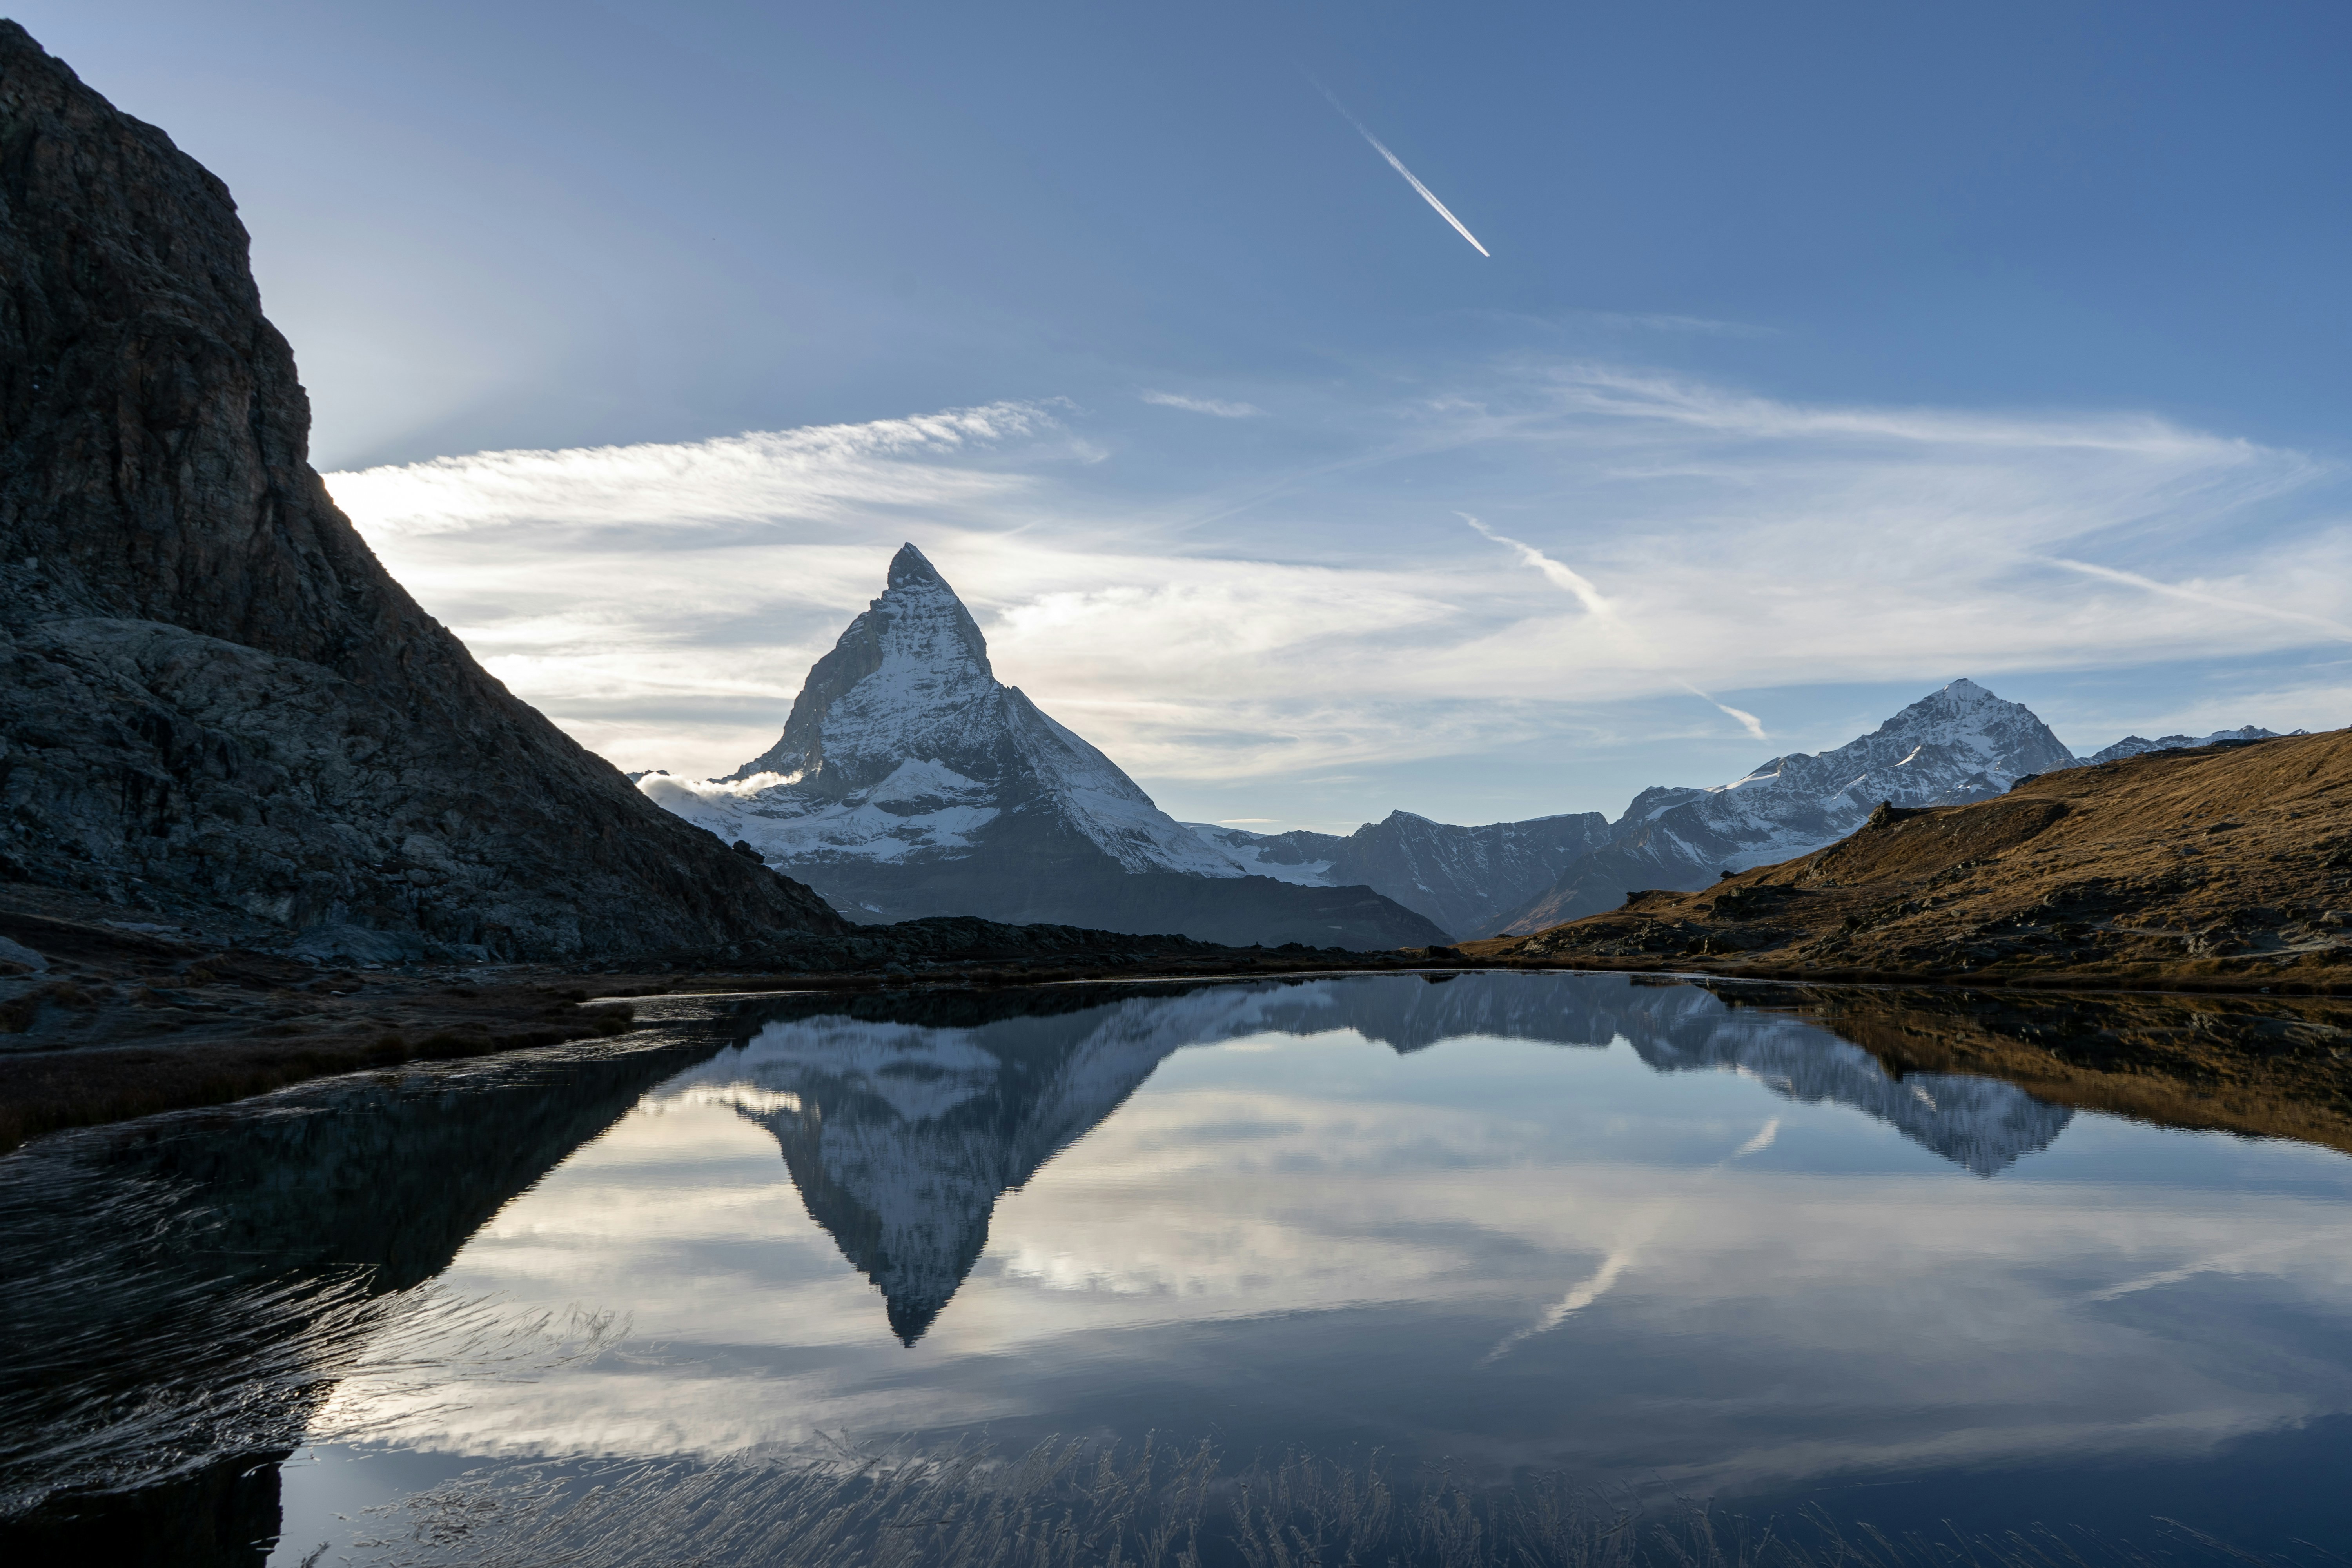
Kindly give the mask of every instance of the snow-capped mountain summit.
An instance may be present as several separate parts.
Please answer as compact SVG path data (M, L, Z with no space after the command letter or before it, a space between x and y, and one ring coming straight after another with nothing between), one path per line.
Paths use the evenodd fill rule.
M753 785L761 805L750 814L763 831L744 836L772 860L836 854L897 861L927 848L958 848L1012 805L1006 795L1034 791L1123 869L1233 879L1244 871L1168 816L1107 756L1041 711L1021 690L996 680L981 630L952 589L910 542L890 563L887 587L811 670L777 743L721 783Z
M1874 731L1830 752L1775 756L1739 779L1717 787L1654 786L1639 793L1615 823L1590 812L1473 827L1440 824L1401 811L1345 837L1301 831L1263 836L1205 824L1189 825L1210 845L1268 874L1303 883L1359 880L1465 938L1528 931L1617 907L1633 888L1702 889L1721 874L1809 853L1857 829L1882 800L1905 807L1967 803L2002 794L2021 776L2079 765L2077 761L2032 711L1963 678L1908 706Z
M1643 792L1612 829L1610 844L1571 865L1553 886L1496 924L1496 932L1529 931L1619 906L1634 888L1697 889L1720 875L1809 853L1857 830L1882 801L1904 808L1963 804L2002 795L2021 777L2079 765L2077 759L2032 710L1963 678L1906 707L1871 732L1830 752L1777 756L1731 784L1706 789L1656 789Z
M1444 941L1440 930L1365 889L1295 888L1255 876L1168 816L1106 755L994 677L982 632L945 579L910 542L890 563L887 586L811 669L776 744L725 778L698 784L655 773L637 781L652 800L730 840L747 842L771 867L789 867L854 919L871 921L963 914L1149 932L1176 931L1223 942L1390 947Z
M2032 711L1962 678L1901 710L1872 732L1832 751L1773 758L1739 780L1652 812L1654 819L1674 815L1706 820L1716 835L1737 846L1719 857L1723 868L1738 870L1801 854L1854 830L1883 800L1903 807L1961 804L2004 793L2021 777L2077 765L2075 757Z

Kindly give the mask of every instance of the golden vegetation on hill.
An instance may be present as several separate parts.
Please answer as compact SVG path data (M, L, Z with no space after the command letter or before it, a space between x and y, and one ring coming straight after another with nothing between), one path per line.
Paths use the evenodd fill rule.
M1578 967L1675 969L1762 977L1867 980L1963 978L1978 984L2050 984L2332 992L2352 987L2352 731L2147 755L2027 779L2000 799L1966 806L1878 812L1865 828L1814 854L1735 875L1703 891L1634 893L1622 909L1518 937L1463 944L1474 960Z

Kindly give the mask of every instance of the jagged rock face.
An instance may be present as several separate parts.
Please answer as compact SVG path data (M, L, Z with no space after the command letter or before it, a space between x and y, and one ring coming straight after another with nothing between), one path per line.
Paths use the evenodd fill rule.
M853 918L883 921L948 914L1084 925L1118 931L1179 933L1221 942L1384 948L1444 942L1444 931L1362 887L1297 888L1252 874L1166 815L1107 756L994 677L980 628L940 574L909 543L890 563L887 586L811 670L776 745L724 779L698 784L656 773L637 781L649 798L806 879Z
M1557 884L1478 935L1525 933L1619 907L1634 889L1697 889L1723 873L1770 864L1822 847L1859 828L1882 801L1902 808L1965 804L2002 795L2021 777L2081 765L2033 712L1963 679L1907 707L1875 731L1832 752L1776 757L1738 782L1706 790L1661 788L1644 792L1612 828L1609 844L1569 866Z
M310 410L287 343L264 318L228 191L156 129L118 112L12 23L0 26L0 878L79 890L223 938L368 959L703 949L841 924L817 897L650 806L618 774L507 691L394 582L330 499L306 458Z
M1188 824L1207 841L1255 871L1309 885L1364 884L1457 934L1479 932L1552 884L1570 864L1608 842L1608 820L1600 813L1571 814L1517 822L1467 826L1439 823L1400 810L1346 837L1301 831L1264 836L1205 824Z
M2200 737L2177 734L2151 740L2135 734L2082 758L2084 765L2095 765L2165 750L2186 749L2219 744L2277 738L2277 732L2250 725L2234 730L2221 731ZM2296 731L2298 735L2307 731Z
M1009 811L1049 808L1124 870L1231 878L1242 872L1157 810L1150 797L1101 752L1046 716L1018 689L996 681L980 629L950 585L910 543L890 563L887 590L851 624L833 649L813 668L776 746L730 776L729 783L774 776L751 814L761 835L750 842L790 861L886 860L960 848Z

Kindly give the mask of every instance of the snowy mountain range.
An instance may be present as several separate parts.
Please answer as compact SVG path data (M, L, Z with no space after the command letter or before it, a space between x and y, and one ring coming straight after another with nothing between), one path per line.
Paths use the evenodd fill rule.
M1495 922L1494 934L1530 931L1622 905L1628 891L1647 888L1695 889L1713 883L1722 873L1784 860L1834 842L1860 827L1883 800L1902 808L1964 804L2004 794L2020 777L2076 766L2077 759L2032 711L1964 678L1910 705L1871 732L1831 752L1777 756L1733 783L1706 789L1654 788L1643 792L1612 829L1609 845L1580 859L1552 884Z
M2084 765L2093 765L2165 750L2183 749L2276 738L2277 732L2248 725L2237 730L2220 731L2200 738L2179 733L2152 741L2134 734L2083 758ZM2308 732L2299 729L2292 733L2299 735Z
M1776 756L1737 781L1710 788L1656 786L1640 793L1614 824L1595 812L1472 827L1440 824L1401 812L1346 837L1302 831L1265 836L1207 824L1190 825L1207 843L1268 874L1310 884L1326 878L1360 881L1465 939L1530 931L1619 907L1635 889L1698 889L1732 872L1806 854L1853 833L1883 800L1902 807L1963 804L1999 795L2022 777L2170 747L2267 738L2272 732L2251 727L2204 737L2129 738L2088 758L2076 758L2031 710L1962 679L1908 706L1873 731L1830 752Z
M723 779L696 783L658 773L638 776L638 787L655 802L806 881L850 918L872 922L957 914L1149 933L1175 932L1217 942L1377 949L1444 942L1444 930L1362 886L1278 879L1255 873L1169 816L1106 755L994 677L982 632L950 586L911 543L890 562L887 588L812 668L775 745Z
M1057 922L1145 933L1171 931L1226 942L1392 949L1532 931L1618 907L1634 889L1700 889L1724 874L1807 854L1853 832L1883 800L1902 807L1965 804L2001 795L2021 777L2173 747L2267 738L2253 727L2202 737L2130 738L2079 759L2029 710L1967 679L1955 680L1836 750L1775 756L1738 780L1710 788L1660 786L1643 791L1614 823L1594 811L1478 826L1446 825L1402 810L1345 836L1302 830L1271 835L1172 819L1105 754L994 677L982 631L941 574L909 543L890 563L887 588L812 668L774 746L721 780L639 775L638 787L656 803L809 884L850 918L875 922L943 914Z
M938 1024L859 1015L857 1004L813 998L758 1029L740 1049L671 1080L663 1098L726 1104L774 1136L808 1212L880 1293L893 1331L911 1346L946 1307L984 1251L996 1202L1108 1117L1177 1049L1269 1033L1306 1037L1345 1029L1402 1054L1471 1037L1602 1049L1622 1039L1655 1072L1734 1071L1795 1102L1846 1104L1974 1173L1990 1177L2057 1138L2073 1114L2000 1080L1931 1074L1891 1075L1872 1055L1817 1024L1782 1013L1735 1006L1700 987L1639 985L1625 976L1464 974L1433 984L1419 976L1368 976L1213 986L1079 1006L1069 994L1005 994Z

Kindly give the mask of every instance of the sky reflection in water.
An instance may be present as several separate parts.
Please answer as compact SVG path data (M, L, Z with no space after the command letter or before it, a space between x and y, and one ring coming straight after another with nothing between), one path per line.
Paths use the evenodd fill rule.
M2352 1445L2352 1160L2321 1146L2163 1129L2045 1103L1998 1079L1888 1072L1822 1026L1699 988L1605 976L1463 976L656 1004L669 1018L630 1040L323 1082L234 1107L50 1139L1 1162L0 1479L17 1503L67 1483L205 1488L246 1473L224 1531L283 1537L273 1562L400 1530L362 1512L483 1465L645 1458L731 1464L979 1437L1013 1453L1052 1435L1213 1440L1234 1463L1259 1454L1386 1455L1481 1481L1556 1470L1589 1485L1774 1510L1821 1499L1842 1518L1992 1529L2049 1518L2134 1531L2160 1512L2265 1547L2352 1531L2338 1482Z
M442 1279L453 1295L623 1314L630 1337L618 1352L529 1381L466 1378L405 1395L346 1382L312 1426L322 1436L362 1415L397 1445L467 1456L727 1455L813 1443L978 1431L1016 1447L1055 1433L1212 1436L1235 1452L1373 1447L1498 1478L1521 1466L1690 1494L1776 1492L1832 1478L2035 1465L2197 1460L2225 1442L2352 1410L2352 1234L2343 1218L2352 1165L2332 1150L2160 1130L2051 1106L1993 1080L1919 1075L1896 1083L1864 1051L1797 1017L1728 1006L1708 991L1601 977L1344 978L1092 1003L1053 1016L890 1023L787 1002L747 1040L667 1081L477 1233Z

